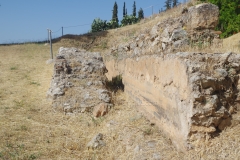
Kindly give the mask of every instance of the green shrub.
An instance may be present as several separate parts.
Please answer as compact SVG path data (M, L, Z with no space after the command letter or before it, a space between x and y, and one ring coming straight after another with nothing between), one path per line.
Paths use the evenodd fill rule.
M95 18L97 19L94 19L92 24L91 27L91 32L97 32L101 31L106 30L108 29L108 25L106 20L102 20L99 18Z
M138 18L134 16L130 15L126 15L122 20L121 22L121 26L124 26L134 24L138 22Z
M221 30L222 32L221 37L224 38L232 35L239 32L240 30L240 0L199 0L202 2L209 2L218 6L220 11L220 14L218 26L217 25L216 30Z

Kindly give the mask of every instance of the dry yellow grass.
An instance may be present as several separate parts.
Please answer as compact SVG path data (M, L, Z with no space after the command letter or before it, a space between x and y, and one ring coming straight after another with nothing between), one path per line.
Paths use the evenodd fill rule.
M233 51L237 53L240 53L240 33L238 33L234 35L223 40L223 47L224 49L229 51L229 50Z
M154 155L158 155L163 159L240 159L240 149L239 145L240 141L240 125L238 124L222 132L221 135L212 140L199 143L197 147L187 153L180 153L176 151L170 140L161 133L156 126L152 126L141 114L136 111L136 108L129 98L119 91L115 98L116 105L109 114L104 117L97 119L93 119L89 114L78 114L74 116L66 116L62 113L53 111L50 104L46 99L46 92L49 87L53 68L52 64L46 66L46 61L49 57L49 46L32 44L30 45L0 46L0 53L1 58L0 63L1 70L0 75L0 135L1 139L0 144L0 159L123 159L153 159ZM106 146L101 149L93 151L87 149L86 144L98 132L103 133ZM58 48L64 44L58 43L54 45L54 53L56 53ZM150 146L152 142L154 147Z
M45 64L49 57L49 47L42 44L28 44L26 45L0 46L0 133L0 159L6 160L11 159L80 159L117 159L121 160L130 159L153 159L158 156L162 159L240 159L240 117L239 113L234 116L233 126L222 132L217 138L203 142L199 142L195 148L186 153L178 153L169 139L164 136L161 131L142 116L136 109L136 107L129 97L126 97L122 92L118 92L115 97L115 106L108 115L98 119L93 119L90 114L78 114L74 116L67 116L63 113L52 110L51 104L46 99L46 92L49 88L53 69L53 64ZM116 43L122 43L128 41L134 36L151 27L159 21L165 18L170 14L175 17L178 13L177 9L171 12L162 14L164 16L159 16L134 25L118 29L108 31L101 37L94 35L94 42L92 42L93 36L89 38L83 37L85 43L82 42L81 37L78 39L63 39L52 46L55 54L60 46L71 47L80 47L90 42L89 50L104 51ZM106 146L97 150L88 150L86 146L93 136L99 132L103 134ZM223 51L230 51L238 46L239 42L239 35L234 36L224 40L224 47L217 50L212 48L204 51L210 50L214 52Z

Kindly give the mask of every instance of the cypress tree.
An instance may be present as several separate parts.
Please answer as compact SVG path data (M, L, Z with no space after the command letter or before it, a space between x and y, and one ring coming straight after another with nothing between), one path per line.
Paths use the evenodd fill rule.
M179 3L178 0L173 0L173 3L172 7L176 7L178 4Z
M165 2L165 6L163 7L166 7L166 10L171 9L172 0L166 0Z
M140 8L140 10L138 12L138 20L140 20L144 18L144 13L142 8Z
M125 17L126 13L125 3L124 1L123 12L123 17Z
M159 8L159 13L162 13L163 11L162 7L160 10Z
M133 16L137 17L136 16L136 4L134 0L133 9Z
M118 21L119 23L118 16L118 6L116 2L117 1L115 1L113 9L112 20L112 28L117 28L118 26Z

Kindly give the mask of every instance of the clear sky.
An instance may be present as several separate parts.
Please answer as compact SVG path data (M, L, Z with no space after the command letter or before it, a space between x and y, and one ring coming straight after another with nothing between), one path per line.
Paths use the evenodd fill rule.
M54 33L53 32L53 37L61 36L62 32L61 27L64 27L64 34L80 34L87 33L91 28L91 24L94 19L99 17L104 20L111 20L112 15L112 11L115 0L0 0L0 44L7 43L30 41L45 40L47 39L47 28L51 29ZM164 0L135 0L136 2L137 12L140 8L143 8L145 17L149 17L152 12L152 8L149 6L153 5L153 9L154 13L158 13L159 9L164 8ZM126 6L128 15L132 14L132 8L134 0L116 0L118 7L118 16L120 21L122 18L123 3L126 2Z

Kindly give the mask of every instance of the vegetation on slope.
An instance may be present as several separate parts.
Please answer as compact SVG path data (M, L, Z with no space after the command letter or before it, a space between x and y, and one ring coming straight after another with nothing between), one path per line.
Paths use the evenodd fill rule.
M218 6L220 11L219 23L216 29L222 31L221 37L226 38L224 37L228 37L240 31L240 0L200 0L203 2L209 2L214 4Z
M134 0L133 6L133 10L131 15L129 15L128 16L126 6L124 1L123 10L123 17L121 21L121 24L119 24L118 13L118 6L116 2L114 4L112 12L112 18L108 23L106 20L102 20L99 18L95 18L91 26L91 32L96 32L103 31L116 28L121 27L128 25L134 24L140 21L140 20L144 18L144 13L142 8L140 8L138 12L138 16L137 18L136 9L136 3Z

